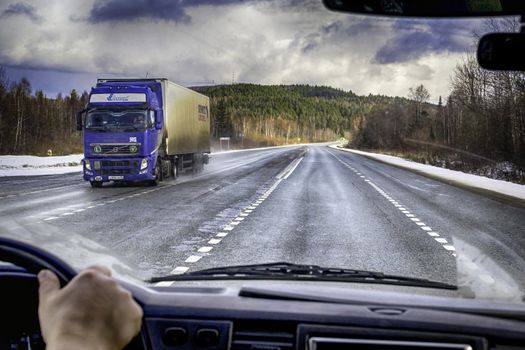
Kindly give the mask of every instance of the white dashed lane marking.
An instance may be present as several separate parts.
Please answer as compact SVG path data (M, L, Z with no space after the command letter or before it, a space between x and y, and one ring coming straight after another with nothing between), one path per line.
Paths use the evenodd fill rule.
M362 178L368 184L373 188L389 202L395 207L397 208L408 218L437 242L440 243L443 248L448 251L451 252L454 257L456 256L455 249L453 245L449 244L445 238L441 238L437 232L434 232L432 228L420 220L416 215L412 213L403 205L389 195L382 189L364 176L349 164L342 160L334 154L332 152L328 151L331 155L346 167L351 170Z
M108 200L104 202L90 203L90 205L83 208L78 208L74 210L67 208L58 208L53 211L69 210L69 211L44 218L42 219L45 221L49 221L57 219L61 217L69 216L74 214L83 212L87 210L115 203L126 199L135 197L154 192L159 190L164 187L170 187L175 185L164 185L164 186L156 188L152 190L143 190L137 193L132 194L123 196L119 198ZM37 192L46 192L44 191L34 191ZM64 187L70 187L69 185ZM78 186L77 184L73 186Z
M205 246L200 248L199 247L198 252L203 253L207 253L209 252L214 248L210 246Z
M171 274L181 274L187 272L189 269L189 267L182 266L177 266L173 271L172 269Z
M20 196L24 196L33 194L37 194L56 190L59 190L72 187L84 186L84 184L78 184L74 185L71 185L56 187L49 188L27 192L18 193L16 194L12 194L1 196L0 195L0 199L7 198L11 198Z
M262 204L273 192L279 185L283 181L289 178L296 169L304 157L300 157L295 159L282 171L276 176L276 181L263 193L259 195L255 201L251 202L251 204L240 210L239 214L230 222L226 225L216 234L215 238L210 239L207 243L211 246L203 246L197 249L197 253L205 254L211 252L214 248L213 246L216 246L238 226L256 210L258 206ZM196 263L202 259L205 255L199 255L193 254L186 258L185 263L191 264ZM172 274L181 274L188 271L190 267L179 267L172 271ZM170 286L173 282L170 281L166 282L160 282L155 285L157 286Z
M190 256L184 261L187 263L193 263L197 262L202 258L201 256L193 255L191 256Z

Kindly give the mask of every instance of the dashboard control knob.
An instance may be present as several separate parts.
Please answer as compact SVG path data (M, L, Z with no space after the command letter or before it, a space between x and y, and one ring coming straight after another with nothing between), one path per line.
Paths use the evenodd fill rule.
M207 328L202 328L197 331L195 339L196 343L199 347L210 347L218 345L220 341L219 331L215 329Z
M165 345L170 346L180 346L184 344L188 341L188 335L186 329L181 327L170 327L172 328L167 328L164 332L163 338L162 338Z

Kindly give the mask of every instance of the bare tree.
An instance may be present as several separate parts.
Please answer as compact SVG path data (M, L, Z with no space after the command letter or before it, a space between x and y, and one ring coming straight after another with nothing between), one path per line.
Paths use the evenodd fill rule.
M420 123L421 119L422 109L424 103L427 102L430 97L430 95L427 89L422 84L414 88L410 88L409 91L409 98L415 101L415 119L416 125Z

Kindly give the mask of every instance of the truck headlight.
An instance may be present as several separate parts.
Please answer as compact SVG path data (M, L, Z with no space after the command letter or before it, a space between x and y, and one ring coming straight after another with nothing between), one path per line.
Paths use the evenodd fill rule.
M147 158L143 158L145 159L142 159L141 166L141 170L142 170L146 169L148 165L148 161Z
M92 170L91 167L91 165L89 161L84 161L85 168L88 170Z

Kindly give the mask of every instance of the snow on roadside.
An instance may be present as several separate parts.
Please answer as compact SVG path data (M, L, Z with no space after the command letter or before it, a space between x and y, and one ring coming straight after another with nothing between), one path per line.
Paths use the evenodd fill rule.
M399 157L344 148L340 148L336 146L329 146L340 150L361 155L389 164L393 165L441 180L455 184L461 187L466 187L475 190L482 190L501 194L510 197L522 200L525 200L525 185L522 185L500 180L491 179L483 176L469 174L462 172L419 163L403 159Z
M0 155L0 176L26 176L45 175L60 174L83 171L81 161L84 155L80 154L75 155L43 157L33 156L25 156Z

